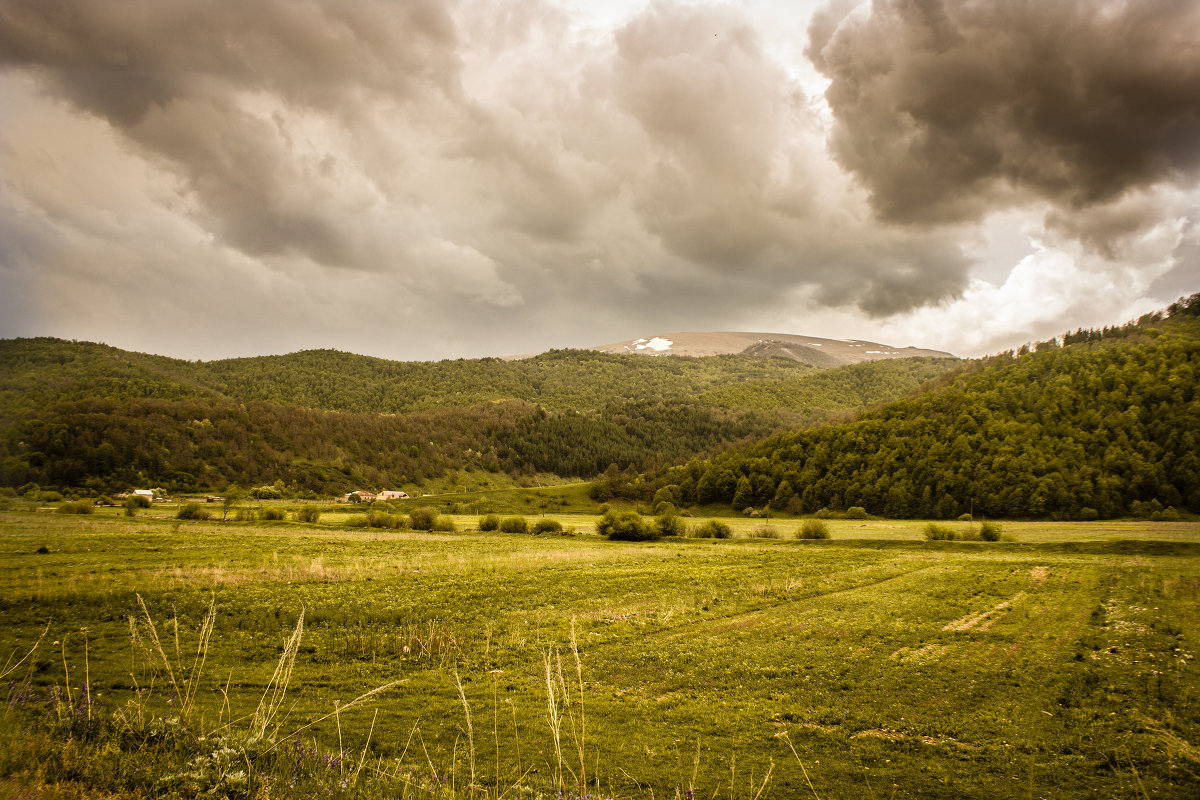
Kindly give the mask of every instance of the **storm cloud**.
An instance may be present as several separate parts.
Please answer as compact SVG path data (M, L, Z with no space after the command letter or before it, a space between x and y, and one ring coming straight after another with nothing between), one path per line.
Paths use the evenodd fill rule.
M1086 4L844 2L802 15L756 0L745 7L661 2L610 18L562 8L547 0L388 0L91 2L87 0L9 0L0 6L0 282L0 335L52 334L201 357L329 346L404 358L497 354L593 344L680 329L767 329L867 338L881 319L915 319L913 331L931 330L927 315L977 293L983 220L1005 207L1034 215L1041 264L1086 248L1089 267L1133 254L1148 230L1168 219L1178 247L1193 247L1197 127L1195 13L1177 3L1107 4L1096 14ZM1173 252L1157 252L1128 284L1146 297L1152 277L1174 269ZM796 58L807 40L812 65L829 77L828 92ZM954 332L935 342L897 341L953 349ZM823 328L831 314L851 315L838 330ZM154 305L130 300L150 289Z
M1072 215L1123 200L1129 193L1163 184L1192 185L1200 168L1200 4L1175 0L876 0L865 7L842 3L822 9L810 26L809 56L831 82L825 96L836 119L830 146L836 158L870 190L872 207L886 220L906 224L941 224L977 220L997 208L1039 201L1050 205L1060 226Z

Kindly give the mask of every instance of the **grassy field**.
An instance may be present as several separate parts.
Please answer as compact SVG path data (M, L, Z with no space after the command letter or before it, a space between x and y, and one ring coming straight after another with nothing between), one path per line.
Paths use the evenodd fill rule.
M1200 523L1005 523L1015 542L925 542L920 522L829 520L830 541L748 538L763 520L730 519L738 538L621 544L595 538L593 516L551 513L579 535L547 536L342 529L328 513L320 524L183 522L158 509L130 519L111 509L87 516L19 512L0 513L0 661L8 696L0 734L0 796L14 786L32 796L205 796L524 797L592 794L598 797L765 798L943 797L948 798L1197 797L1200 793L1200 681L1193 661L1200 618ZM769 522L791 538L798 520ZM357 705L353 699L384 685L390 687ZM459 516L460 531L473 526L478 516Z

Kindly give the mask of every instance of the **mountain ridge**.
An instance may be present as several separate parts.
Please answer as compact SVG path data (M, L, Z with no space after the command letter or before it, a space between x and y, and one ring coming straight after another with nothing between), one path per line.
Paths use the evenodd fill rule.
M587 349L608 353L657 356L666 355L701 357L724 355L746 355L787 358L807 365L821 368L886 359L919 357L934 358L956 358L952 353L914 346L898 347L862 339L832 339L807 335L761 332L713 331L686 331L669 333L593 346Z

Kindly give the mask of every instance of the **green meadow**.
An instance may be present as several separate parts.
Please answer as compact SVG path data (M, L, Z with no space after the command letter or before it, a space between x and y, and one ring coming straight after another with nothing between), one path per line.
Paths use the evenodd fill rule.
M594 536L596 516L541 509L575 534L542 536L473 532L478 515L456 515L458 532L429 533L345 527L348 512L323 514L319 524L182 521L157 508L129 519L111 508L80 516L24 511L0 512L0 661L6 705L0 725L0 797L344 797L969 798L1186 798L1200 796L1200 682L1194 660L1200 628L1200 522L1004 523L1005 542L924 541L921 522L832 519L829 541L797 541L798 519L727 519L735 538L616 543ZM757 538L765 524L780 538Z

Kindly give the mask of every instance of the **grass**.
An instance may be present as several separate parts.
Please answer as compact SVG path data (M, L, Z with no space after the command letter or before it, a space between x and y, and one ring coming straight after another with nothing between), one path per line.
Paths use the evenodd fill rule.
M0 513L0 665L36 651L5 677L9 699L71 695L41 715L10 704L0 724L0 775L27 786L76 785L120 796L155 796L155 786L186 796L215 787L229 796L553 796L559 788L615 797L955 797L1195 797L1199 791L1200 683L1194 663L1200 616L1200 525L1193 523L1004 523L1015 542L926 542L922 522L827 520L831 540L796 541L797 519L770 520L785 539L749 538L764 520L728 518L737 539L624 544L593 537L595 516L551 514L578 536L467 533L479 515L457 515L459 534L343 528L322 523L181 521L159 508L130 519L108 508L89 515ZM186 717L188 736L166 724Z

